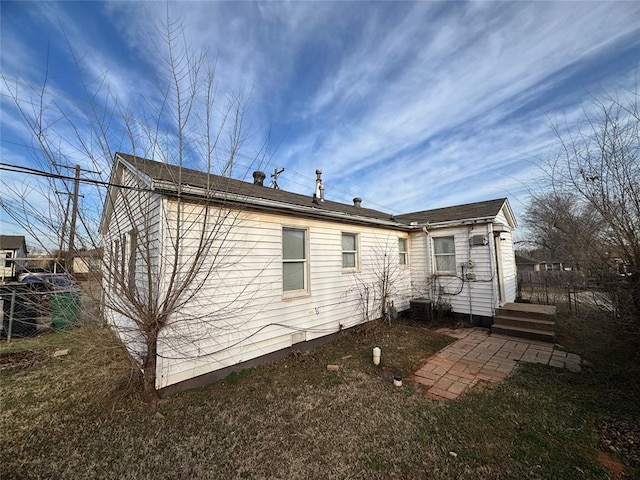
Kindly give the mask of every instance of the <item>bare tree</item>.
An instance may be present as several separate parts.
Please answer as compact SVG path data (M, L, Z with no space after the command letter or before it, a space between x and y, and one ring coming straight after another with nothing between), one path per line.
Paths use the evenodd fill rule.
M380 319L390 325L397 314L393 300L401 291L400 280L401 276L397 238L387 237L384 242L377 245L369 251L366 260L368 264L368 269L371 273L365 277L354 275L354 288L365 321Z
M560 152L544 169L548 187L541 195L534 196L528 211L528 219L532 230L549 233L545 241L554 243L548 247L561 245L582 262L587 262L584 268L597 272L610 272L611 290L616 292L619 310L627 325L637 332L640 318L640 110L638 106L638 91L634 90L619 97L607 96L593 99L592 109L586 112L584 121L574 128L567 125L554 127ZM625 265L624 275L615 275L614 260Z
M38 218L39 205L24 192L14 191L11 200L3 200L3 207L36 238L47 238L44 247L57 246L67 210L67 197L59 194L61 180L68 180L59 165L79 160L90 170L109 171L117 151L131 152L126 158L134 167L145 158L152 158L164 165L162 174L170 185L165 206L158 210L157 193L147 185L122 170L114 169L109 180L83 179L84 202L79 205L79 246L90 248L99 246L97 205L103 207L109 223L101 226L104 241L102 306L109 320L139 361L144 375L144 399L153 405L158 398L156 388L159 342L170 344L178 351L191 344L197 350L197 339L214 334L212 324L230 329L228 321L241 306L238 298L249 298L253 282L247 281L222 303L208 300L207 318L195 318L193 304L210 278L224 275L225 269L233 266L231 239L243 215L237 199L232 207L224 198L212 199L226 187L219 177L207 175L202 194L196 200L187 191L185 178L191 167L208 174L231 175L238 166L237 159L247 138L244 120L245 105L242 94L217 98L215 66L208 62L206 52L194 52L188 45L180 24L171 22L168 13L163 32L164 67L156 78L156 92L146 92L129 105L124 105L104 75L95 89L96 80L81 81L87 100L79 106L47 101L48 86L45 81L40 89L4 80L18 111L31 133L39 166L47 179L43 194L56 211ZM168 242L157 242L159 224L165 225ZM249 162L264 155L266 142ZM82 61L77 59L78 70L82 71ZM31 95L24 99L25 87Z
M534 250L537 256L542 260L562 261L565 266L580 270L594 267L599 264L599 260L604 239L602 233L604 226L603 220L597 211L589 204L578 201L575 194L569 193L557 193L551 192L536 196L535 201L530 203L525 211L524 220L529 227L530 239L525 242L528 248Z

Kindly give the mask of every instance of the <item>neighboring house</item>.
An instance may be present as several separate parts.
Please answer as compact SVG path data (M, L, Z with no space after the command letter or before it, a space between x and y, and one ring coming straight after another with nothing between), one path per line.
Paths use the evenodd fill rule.
M26 263L25 259L28 253L24 236L0 235L0 262L3 262L0 266L0 281L15 279L18 273L24 270Z
M515 256L515 260L518 272L533 271L538 271L545 270L545 265L531 258L522 255L516 254Z
M238 213L231 226L226 216L221 227L211 220L209 227L224 230L224 242L216 245L213 251L228 260L219 262L215 272L202 276L203 282L171 319L158 340L156 387L166 393L216 380L235 370L283 356L293 348L303 348L328 340L339 332L381 315L379 284L380 273L389 273L388 298L396 311L408 310L411 298L428 298L479 324L489 325L497 307L516 298L516 273L512 237L516 223L508 201L504 198L454 207L423 211L397 216L363 207L357 198L349 205L322 199L324 189L319 172L313 197L261 186L264 174L254 173L254 183L230 179L123 154L116 154L107 199L101 223L106 268L103 274L104 295L109 299L104 314L134 356L146 348L121 308L107 306L123 299L113 273L134 282L140 299L150 295L142 273L150 271L162 282L170 276L171 262L195 255L198 225L182 238L179 256L168 255L176 240L177 195L182 198L181 213L186 222L204 212L215 221L218 212L229 209Z
M567 271L576 270L575 268L567 267L565 261L555 260L537 260L533 258L519 254L515 254L517 268L519 272L530 271L551 271L555 272L560 271Z
M540 262L540 270L545 271L558 271L573 270L570 267L566 268L563 261L555 260L548 260Z
M102 248L98 248L94 249L82 249L78 250L73 258L73 276L79 279L85 279L101 273L102 269L102 260L103 252Z

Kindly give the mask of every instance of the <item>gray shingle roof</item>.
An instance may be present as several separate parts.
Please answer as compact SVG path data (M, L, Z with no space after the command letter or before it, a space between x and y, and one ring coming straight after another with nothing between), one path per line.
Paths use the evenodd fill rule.
M539 262L533 259L521 255L515 254L515 258L516 264L521 265L529 264L531 265L535 265L541 262Z
M449 207L427 210L395 216L397 220L408 223L415 221L421 224L468 220L483 218L495 217L500 211L507 199L504 198L497 199Z
M25 237L23 236L0 235L0 249L13 250L19 250L24 245L26 250Z
M319 203L313 203L312 193L314 185L310 185L310 195L303 195L270 188L243 181L169 164L121 153L116 154L154 181L156 190L162 191L160 182L166 182L173 185L190 186L246 197L246 206L251 206L251 199L260 199L288 204L292 206L311 208L321 216L325 212L344 214L347 220L349 217L381 220L394 223L402 230L412 222L422 224L496 217L506 201L506 198L422 211L394 216L385 212L327 200Z
M244 196L248 198L257 198L275 201L303 207L312 207L317 209L319 213L323 211L340 213L362 217L384 220L390 220L391 214L375 210L327 200L314 205L312 196L314 185L310 185L310 195L303 195L266 187L243 181L176 166L126 154L118 153L118 155L154 180L202 188L208 188L222 192Z

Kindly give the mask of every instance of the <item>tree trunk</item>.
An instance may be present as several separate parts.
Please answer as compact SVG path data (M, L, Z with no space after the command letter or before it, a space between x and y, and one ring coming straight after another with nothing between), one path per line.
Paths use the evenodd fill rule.
M158 393L155 387L156 381L157 351L157 332L153 331L148 333L147 338L147 349L143 364L143 401L148 404L151 408L155 408L159 399Z

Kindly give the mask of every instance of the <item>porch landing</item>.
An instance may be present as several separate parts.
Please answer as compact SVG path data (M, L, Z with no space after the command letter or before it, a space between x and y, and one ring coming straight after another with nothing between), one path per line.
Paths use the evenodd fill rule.
M436 332L452 336L457 340L429 358L423 366L414 373L409 379L424 386L427 393L432 398L444 400L454 400L466 391L482 382L495 383L502 381L516 368L519 362L538 363L560 368L566 368L573 372L580 372L580 355L560 351L551 344L491 334L481 328L459 329L440 328Z
M554 343L555 333L554 334L555 325L556 307L554 306L520 303L506 303L496 309L492 327L491 326L492 333L538 341Z

